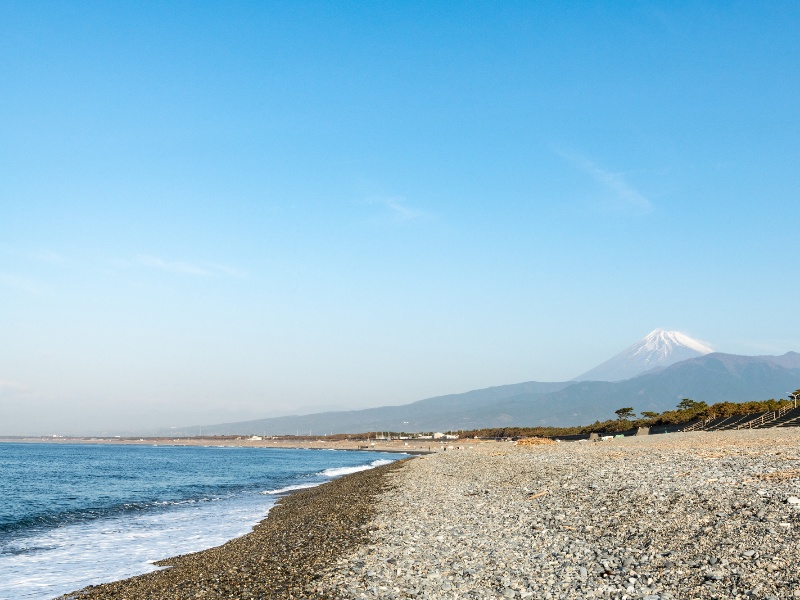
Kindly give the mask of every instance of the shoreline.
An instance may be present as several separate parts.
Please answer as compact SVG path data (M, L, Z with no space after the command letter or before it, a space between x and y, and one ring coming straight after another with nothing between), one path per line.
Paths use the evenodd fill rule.
M507 442L475 445L395 462L282 497L253 532L216 548L156 563L173 568L60 596L60 600L231 598L385 599L452 600L626 599L661 600L734 598L744 600L800 599L800 577L796 565L800 550L800 428L696 433L519 447Z
M327 597L309 595L309 587L322 571L342 554L365 541L368 524L374 514L376 496L391 486L384 475L400 468L410 457L384 465L346 475L310 488L280 493L275 504L251 532L213 548L156 561L155 565L166 568L125 579L88 587L59 596L55 600L99 600L109 598L124 598L150 600L196 598L294 598Z
M353 440L296 440L289 438L268 438L260 440L252 440L248 438L236 439L217 439L213 437L173 438L109 438L87 437L0 437L0 443L59 444L171 446L178 447L187 446L253 448L315 449L322 450L378 452L417 455L442 451L449 447L453 448L470 443L495 443L490 441L464 440L451 440L444 442L437 440L393 440L389 441Z

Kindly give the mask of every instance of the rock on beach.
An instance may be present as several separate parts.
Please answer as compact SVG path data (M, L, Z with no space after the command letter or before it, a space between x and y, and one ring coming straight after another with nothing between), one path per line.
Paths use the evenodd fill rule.
M459 442L462 449L405 462L402 468L385 476L393 483L379 498L368 541L331 564L314 588L321 595L340 598L416 598L420 599L539 598L579 599L790 598L800 598L800 502L800 429L774 429L742 432L688 433L552 445L514 446L510 444Z

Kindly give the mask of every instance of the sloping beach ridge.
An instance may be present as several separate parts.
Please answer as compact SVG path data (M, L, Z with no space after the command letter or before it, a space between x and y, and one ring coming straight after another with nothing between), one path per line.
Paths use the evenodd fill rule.
M170 569L70 594L63 598L553 598L675 598L800 598L800 543L800 428L716 432L699 432L517 447L511 443L464 443L457 449L407 460L355 474L283 499L251 534L211 550L163 561Z

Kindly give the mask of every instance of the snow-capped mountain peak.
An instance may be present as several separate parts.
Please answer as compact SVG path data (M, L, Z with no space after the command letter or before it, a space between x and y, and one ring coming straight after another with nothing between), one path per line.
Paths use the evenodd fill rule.
M594 380L599 381L618 381L631 378L657 367L665 367L683 360L710 353L714 351L711 347L680 332L661 329L656 329L640 340L616 356L574 379L578 381Z
M676 331L669 331L662 329L655 329L639 342L630 347L638 346L638 352L657 352L669 356L672 350L678 347L684 347L694 350L700 354L707 354L713 352L712 348L702 342L695 340L680 332Z

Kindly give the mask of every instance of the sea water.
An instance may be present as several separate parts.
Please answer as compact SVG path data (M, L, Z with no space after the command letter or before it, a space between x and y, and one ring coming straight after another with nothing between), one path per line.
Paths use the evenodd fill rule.
M281 494L318 485L335 477L387 463L404 456L373 452L225 447L0 443L0 600L46 599L94 584L116 580L158 569L153 561L212 547L244 534L262 519Z

